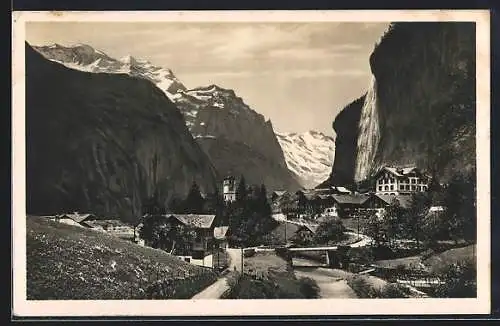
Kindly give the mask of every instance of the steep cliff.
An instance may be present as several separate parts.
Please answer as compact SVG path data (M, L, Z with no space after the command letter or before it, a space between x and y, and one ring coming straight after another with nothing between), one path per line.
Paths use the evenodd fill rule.
M179 109L185 116L186 123L196 140L206 152L221 176L231 174L238 177L243 174L248 182L255 184L265 183L269 190L281 189L296 190L301 187L292 173L287 167L282 149L270 121L266 121L262 115L253 110L238 97L233 90L220 87L216 85L192 89L185 92L179 92L175 102Z
M73 70L45 59L26 44L27 203L27 211L32 214L77 211L119 216L126 219L140 214L142 202L156 191L164 202L174 193L185 195L194 179L205 192L213 191L216 186L216 173L208 158L192 137L185 125L183 116L165 94L149 81L124 75L100 73L96 74Z
M337 153L341 152L339 143L348 142L340 157L336 156L330 181L335 181L335 175L342 175L342 182L360 181L366 178L382 165L391 164L397 165L414 164L420 168L434 174L445 182L455 172L469 172L475 168L475 28L473 23L394 23L375 48L370 57L370 64L373 75L373 80L361 106L358 100L342 111L334 124L337 135ZM346 131L352 128L357 130L356 142L352 142L353 133ZM353 119L344 119L346 109Z
M267 186L271 189L283 188L291 190L300 188L293 172L287 170L284 155L270 121L265 121L264 117L250 108L233 90L211 85L188 90L174 74L170 69L153 65L149 62L129 56L119 59L112 58L103 52L85 44L80 44L65 47L58 44L43 46L38 46L34 48L46 58L77 70L96 73L124 74L149 80L165 93L169 99L173 101L184 116L185 123L192 134L204 149L210 148L209 155L220 175L233 174L237 175L248 174L247 181L254 183L262 183L265 179L269 182ZM210 137L224 138L220 142L206 141ZM235 152L228 151L228 146L235 147ZM251 160L260 164L248 164ZM217 144L221 144L222 148L217 148ZM242 148L249 148L245 153Z
M361 110L365 101L365 94L345 107L339 113L336 117L332 125L336 134L335 143L335 152L332 170L330 176L324 182L316 187L321 188L330 185L352 185L357 155L355 151L359 133L358 126L361 114Z

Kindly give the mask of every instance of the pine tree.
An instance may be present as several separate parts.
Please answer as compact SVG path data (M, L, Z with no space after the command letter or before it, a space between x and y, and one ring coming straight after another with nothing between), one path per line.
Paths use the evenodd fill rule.
M248 195L248 191L245 179L243 175L242 175L236 191L236 201L241 204L243 204L246 200Z
M193 181L193 183L190 189L187 197L185 203L186 209L186 213L197 214L203 214L204 199L203 198L200 191L199 187L195 181Z

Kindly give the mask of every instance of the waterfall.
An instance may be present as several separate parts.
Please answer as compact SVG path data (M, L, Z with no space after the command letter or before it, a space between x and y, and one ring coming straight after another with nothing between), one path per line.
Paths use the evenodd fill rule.
M361 111L361 115L358 128L357 151L356 150L357 156L355 164L354 180L359 181L363 180L369 176L370 170L374 161L377 150L380 137L379 120L377 106L377 91L376 78L372 75L370 86L366 95L364 103Z

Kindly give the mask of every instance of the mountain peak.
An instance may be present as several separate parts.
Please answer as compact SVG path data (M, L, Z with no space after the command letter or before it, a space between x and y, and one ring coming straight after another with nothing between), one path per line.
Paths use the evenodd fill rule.
M134 57L130 55L127 55L119 59L119 61L125 64L128 64L133 65L137 63L137 61Z

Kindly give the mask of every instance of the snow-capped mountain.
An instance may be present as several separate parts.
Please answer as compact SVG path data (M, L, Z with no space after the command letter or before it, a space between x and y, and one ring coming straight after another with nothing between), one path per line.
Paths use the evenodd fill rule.
M213 85L188 89L177 79L170 69L155 66L149 62L129 56L118 59L111 58L103 52L83 44L67 47L55 44L47 46L33 47L49 60L55 61L73 69L96 73L108 73L125 74L150 80L167 95L183 115L187 127L197 142L208 155L221 176L229 174L237 176L244 174L248 182L256 184L264 183L271 190L300 188L297 178L287 165L283 151L271 124L264 116L253 110L232 90Z
M312 188L324 181L329 175L332 170L335 147L334 139L319 132L312 131L301 133L276 133L279 142L283 150L287 166L299 179L302 185L307 188Z
M151 81L167 95L172 100L178 91L183 91L187 89L177 78L170 69L168 69L156 66L145 60L138 60L132 56L128 55L120 59L115 59L110 57L105 53L85 44L78 44L68 47L56 44L45 46L34 46L33 48L43 55L47 59L60 63L70 68L78 70L96 73L104 73L125 74L146 79Z

